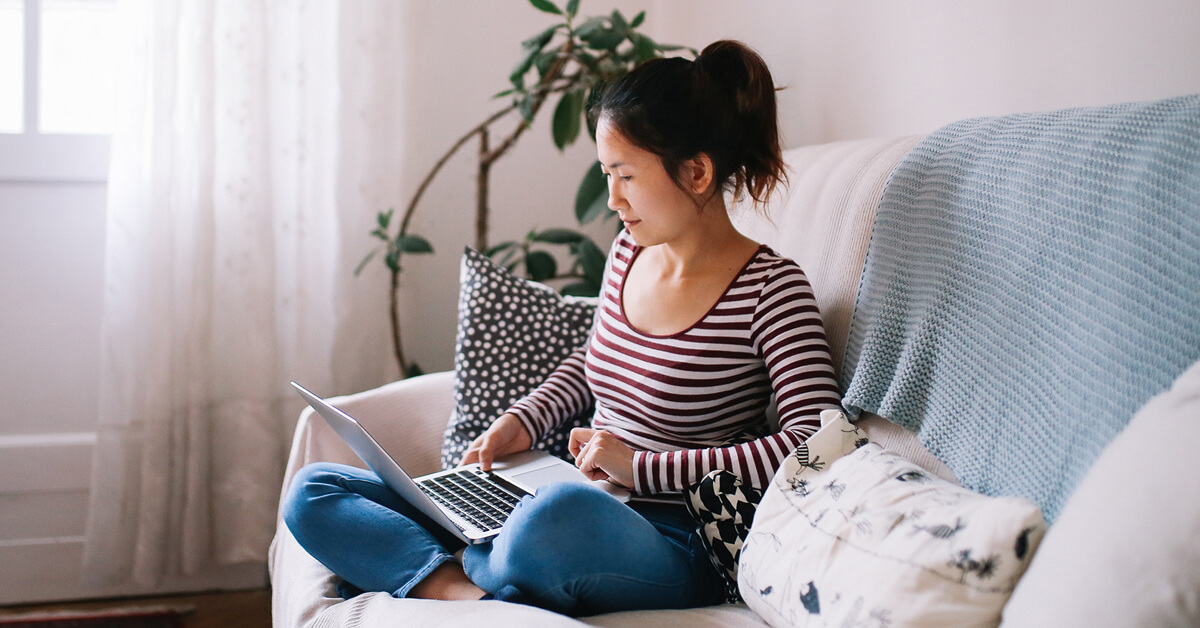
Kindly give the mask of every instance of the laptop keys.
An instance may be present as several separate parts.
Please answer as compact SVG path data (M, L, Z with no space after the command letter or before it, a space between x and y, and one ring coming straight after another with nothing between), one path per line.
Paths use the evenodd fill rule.
M521 496L499 485L500 478L472 470L462 470L426 479L418 484L434 500L485 532L500 528L518 502Z

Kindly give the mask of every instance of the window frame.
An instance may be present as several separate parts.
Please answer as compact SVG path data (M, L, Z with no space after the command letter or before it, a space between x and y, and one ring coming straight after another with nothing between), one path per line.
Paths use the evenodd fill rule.
M20 133L0 133L0 183L103 183L107 181L110 156L111 134L41 133L39 115L40 94L39 85L40 76L41 0L23 0L24 36L24 78L23 128Z

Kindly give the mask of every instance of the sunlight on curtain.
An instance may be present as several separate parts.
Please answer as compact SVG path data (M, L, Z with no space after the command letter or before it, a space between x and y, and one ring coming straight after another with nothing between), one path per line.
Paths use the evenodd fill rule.
M285 0L128 0L120 8L128 46L116 115L109 194L99 433L85 552L85 580L93 584L158 583L165 575L201 573L210 567L266 560L287 451L300 404L286 385L292 378L328 395L378 386L395 375L387 348L386 279L380 274L354 279L352 269L367 249L375 211L396 202L400 165L395 36L400 11L388 0L349 3Z
M23 110L25 97L24 90L24 7L23 0L0 0L0 133L20 133L24 126L24 115Z

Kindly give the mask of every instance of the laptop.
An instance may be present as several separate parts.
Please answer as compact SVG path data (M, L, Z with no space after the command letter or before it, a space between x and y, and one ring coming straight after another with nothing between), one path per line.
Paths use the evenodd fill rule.
M485 472L476 464L411 478L356 420L293 381L292 384L310 405L388 487L439 525L464 542L470 544L482 543L496 536L518 501L526 495L533 495L539 487L556 482L570 481L591 483L622 501L628 501L631 493L605 480L591 481L572 464L539 450L531 450L495 460L491 472Z

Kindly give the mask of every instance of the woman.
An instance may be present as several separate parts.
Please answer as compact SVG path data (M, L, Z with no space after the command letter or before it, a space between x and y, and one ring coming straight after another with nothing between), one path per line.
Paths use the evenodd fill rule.
M608 89L590 111L597 126L597 155L609 181L610 207L625 223L609 254L604 288L591 337L540 386L501 417L469 447L462 461L489 468L495 458L528 449L534 441L595 400L592 428L572 430L570 446L578 467L592 479L605 479L642 495L675 496L667 500L620 502L592 485L574 483L550 485L520 504L495 540L466 548L461 564L452 555L462 545L434 527L421 527L419 516L367 471L320 463L301 470L289 497L284 517L297 540L313 555L354 586L409 598L515 600L574 615L649 608L680 608L720 603L724 586L705 551L678 492L713 469L729 469L756 487L764 487L783 458L819 427L819 411L836 407L840 398L812 291L798 265L737 232L726 209L726 192L747 193L760 206L783 177L773 82L763 59L740 43L722 40L709 46L693 61L679 58L648 60ZM782 429L768 435L764 416L773 393Z

